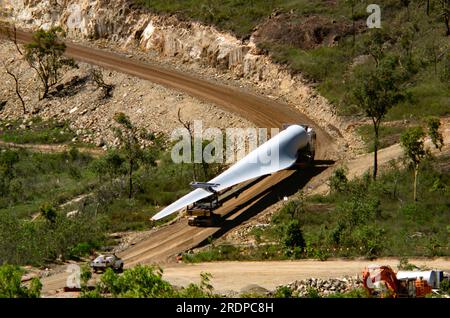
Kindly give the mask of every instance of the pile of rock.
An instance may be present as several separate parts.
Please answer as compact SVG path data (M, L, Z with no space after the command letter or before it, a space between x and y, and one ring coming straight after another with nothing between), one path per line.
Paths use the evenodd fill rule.
M294 296L301 297L306 297L310 293L312 289L316 290L320 296L325 296L336 293L344 293L359 288L363 286L362 281L358 275L353 277L335 278L327 279L313 278L297 281L291 283L285 286L292 291Z

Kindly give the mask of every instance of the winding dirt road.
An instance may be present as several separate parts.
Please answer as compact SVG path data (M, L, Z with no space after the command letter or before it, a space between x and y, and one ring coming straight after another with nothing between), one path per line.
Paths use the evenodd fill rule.
M225 202L223 206L216 210L216 213L221 215L224 221L219 227L213 227L201 228L188 226L185 218L181 219L174 223L163 227L153 233L146 239L118 254L125 261L126 267L131 267L139 263L166 263L173 260L172 256L195 247L206 241L210 237L219 237L232 228L262 211L271 205L277 202L285 196L292 195L300 189L315 175L327 168L327 165L306 169L295 169L282 171L273 175L261 178L247 185L237 197L234 196Z
M7 142L0 140L0 146L4 148L25 149L33 152L52 153L62 153L70 150L71 145L65 144L22 144ZM95 157L98 157L107 153L103 149L99 148L76 147L80 152L89 154Z
M119 254L124 260L127 268L140 263L152 263L167 264L177 254L200 244L212 236L219 236L243 221L262 211L284 197L293 194L308 183L320 186L330 172L329 166L337 156L336 145L332 137L307 117L285 104L242 91L236 88L209 82L191 75L129 59L120 55L67 42L67 55L75 59L125 73L184 92L200 99L215 103L227 111L233 112L251 121L260 127L279 127L284 123L305 123L313 126L317 132L317 153L318 165L313 168L301 168L283 171L257 180L246 187L239 195L228 200L217 212L223 216L224 222L221 227L211 228L198 228L188 226L184 218L156 230L143 240ZM67 273L61 273L43 279L45 293L65 286ZM166 273L176 283L181 279L180 275L188 275L182 270L189 268L197 275L198 267L182 267L171 264ZM263 266L272 280L282 264L263 263L257 271L264 271ZM18 31L18 41L26 42L31 40L30 33ZM360 158L355 164L366 170L370 165L368 158ZM326 271L332 270L326 262L321 262L321 268ZM223 269L224 276L241 272L235 268L231 273ZM292 263L296 270L301 270L302 263ZM219 264L207 266L228 266L228 264ZM316 264L313 270L317 270L320 266ZM239 268L245 264L237 263ZM237 266L234 264L230 269Z
M184 92L200 99L215 103L227 111L233 112L251 121L257 126L266 128L279 127L284 123L304 123L313 126L317 133L317 143L316 158L321 159L334 159L336 155L336 148L332 137L311 120L296 110L284 104L243 91L233 87L209 82L191 75L130 59L120 55L67 42L66 55L77 60L125 73ZM255 182L238 197L227 202L218 212L222 215L227 215L224 225L220 228L208 228L204 229L189 227L184 220L163 227L154 233L147 239L126 251L121 255L128 266L143 262L147 263L167 260L167 258L197 245L212 235L218 235L243 220L257 213L286 195L294 193L306 184L310 179L324 170L324 165L312 169L294 170L285 171L268 176L259 182ZM31 41L31 33L17 30L17 40L23 43Z
M261 127L269 128L276 127L280 128L283 123L299 123L312 125L316 130L318 147L317 158L322 159L334 159L336 150L334 144L333 138L306 116L285 104L281 103L240 90L234 87L213 83L186 73L130 59L118 54L83 46L66 41L67 48L66 55L74 59L131 75L184 92L194 97L214 103L227 111L235 113ZM26 43L32 40L31 32L17 30L17 42Z
M212 83L188 74L133 60L117 54L82 46L66 41L67 46L66 55L77 60L125 73L184 92L194 97L212 102L227 111L235 113L251 121L257 126L266 128L279 127L284 123L303 123L313 126L317 133L317 143L316 158L321 159L334 159L336 155L336 148L333 138L307 117L287 105L243 91L233 87ZM119 255L124 259L127 267L142 263L165 262L175 255L196 246L211 236L219 236L234 226L265 209L287 195L293 194L300 189L312 178L327 168L327 161L323 164L311 169L301 169L284 171L259 179L241 192L239 196L231 199L222 206L217 212L224 216L223 225L219 228L197 228L188 226L186 220L182 219L174 223L162 227L141 242L123 252ZM65 282L65 274L60 277L56 276L47 279L44 290L58 286L63 287ZM32 40L31 33L17 30L17 40L23 44Z

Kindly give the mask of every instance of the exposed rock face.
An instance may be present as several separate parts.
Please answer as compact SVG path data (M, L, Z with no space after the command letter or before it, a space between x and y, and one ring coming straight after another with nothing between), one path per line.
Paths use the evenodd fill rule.
M196 63L231 72L235 76L246 79L251 83L282 98L314 120L332 135L338 138L344 137L348 146L353 147L355 143L351 132L347 131L348 124L336 115L331 105L308 85L300 75L292 75L282 67L274 63L256 47L253 36L249 41L244 42L227 33L220 32L212 27L193 22L183 22L172 16L168 17L157 16L135 6L134 1L126 0L109 1L105 0L43 0L4 0L4 14L21 27L46 28L53 26L61 26L70 38L97 39L106 39L125 48L138 46L144 50L156 52L163 56L178 58L182 61Z
M113 118L117 112L124 112L138 128L144 128L149 131L163 133L168 136L177 128L181 126L178 120L178 110L181 110L181 117L183 121L202 120L203 129L214 127L220 129L253 127L252 123L232 113L224 111L220 108L210 103L200 101L186 94L137 78L117 72L97 69L102 72L104 81L114 87L109 98L103 98L103 93L92 79L91 72L92 66L82 63L78 63L78 69L73 69L65 72L62 78L60 91L54 90L50 91L50 98L38 101L38 93L41 88L40 83L36 79L36 75L26 62L15 63L14 70L20 79L20 89L26 104L26 108L29 113L24 116L18 99L15 93L13 79L7 75L0 82L0 96L9 102L0 111L0 119L5 120L23 120L23 130L31 120L30 115L35 115L45 119L53 119L59 121L68 121L72 130L78 135L75 140L94 144L99 147L107 146L106 148L117 146L119 142L112 129L115 125ZM0 57L20 59L13 43L0 41Z

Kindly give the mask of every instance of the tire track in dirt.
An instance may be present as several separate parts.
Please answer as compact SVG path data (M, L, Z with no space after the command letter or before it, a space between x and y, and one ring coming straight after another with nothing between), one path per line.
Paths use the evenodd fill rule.
M62 153L70 150L71 145L65 144L20 144L9 142L7 142L0 140L0 147L7 148L19 149L23 149L35 152L50 153ZM103 149L99 148L76 147L80 152L89 154L95 157L98 157L106 153Z

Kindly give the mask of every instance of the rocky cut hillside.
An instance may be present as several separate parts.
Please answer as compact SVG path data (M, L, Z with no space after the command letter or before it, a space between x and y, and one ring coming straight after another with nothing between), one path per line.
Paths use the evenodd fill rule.
M204 25L198 22L189 22L180 20L174 16L162 16L154 14L136 5L135 1L121 0L112 2L104 0L89 1L85 0L65 1L4 1L3 14L7 19L21 27L36 28L48 28L52 26L62 26L69 38L80 40L107 40L108 44L120 49L130 51L138 49L163 58L174 60L183 66L185 70L203 72L213 76L218 72L229 74L233 80L232 85L244 86L263 94L270 98L275 98L286 102L295 107L322 126L327 132L339 139L346 139L341 145L357 149L361 147L360 142L353 137L352 125L338 117L330 104L309 85L300 74L293 75L286 68L275 63L256 46L253 36L245 40L239 39L229 33L219 31L214 27Z

